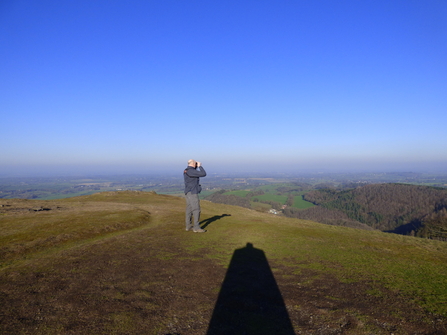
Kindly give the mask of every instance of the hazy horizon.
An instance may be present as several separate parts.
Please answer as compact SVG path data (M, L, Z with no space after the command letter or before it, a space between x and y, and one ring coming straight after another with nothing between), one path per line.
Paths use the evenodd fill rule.
M419 173L447 174L446 166L443 162L430 164L425 163L395 164L352 164L348 167L335 165L325 166L321 165L317 166L295 165L284 166L280 163L268 164L257 166L250 165L228 164L228 165L204 162L203 165L209 176L220 174L247 176L253 175L276 176L283 174L286 175L300 175L324 173L333 174L344 173L348 174L363 173L406 173L410 172ZM140 175L165 175L172 176L181 175L183 170L187 166L186 162L177 162L177 164L162 165L132 166L121 166L117 165L103 166L46 166L18 166L8 169L1 169L0 178L17 177L48 177L95 176Z
M307 1L169 1L95 2L83 0L72 2L51 0L39 1L16 0L0 3L1 72L0 174L83 174L152 173L181 171L189 158L200 160L209 171L251 171L283 173L307 171L445 171L447 167L447 1L437 1Z

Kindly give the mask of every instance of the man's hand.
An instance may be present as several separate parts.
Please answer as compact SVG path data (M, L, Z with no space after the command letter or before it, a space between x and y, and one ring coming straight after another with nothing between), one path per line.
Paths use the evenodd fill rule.
M201 166L201 162L197 162L197 167L200 167Z

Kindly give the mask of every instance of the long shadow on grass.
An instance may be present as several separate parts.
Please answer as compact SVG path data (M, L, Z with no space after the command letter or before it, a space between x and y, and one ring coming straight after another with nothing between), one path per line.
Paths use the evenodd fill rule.
M207 227L210 224L222 218L228 216L232 216L229 214L223 214L221 215L217 215L207 219L201 221L200 224L202 228L203 229ZM202 225L203 223L203 227Z
M279 334L290 335L295 334L281 294L264 252L260 249L255 249L251 243L247 243L246 247L235 250L220 291L212 316L207 333L207 335L250 334L263 335Z

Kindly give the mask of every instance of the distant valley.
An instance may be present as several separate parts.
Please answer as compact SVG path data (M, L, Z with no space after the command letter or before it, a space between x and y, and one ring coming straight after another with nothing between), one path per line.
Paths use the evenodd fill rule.
M438 175L408 172L394 173L311 174L294 176L281 174L268 176L262 174L246 176L209 173L207 177L201 179L203 190L201 198L212 202L239 206L277 215L309 220L331 225L336 225L371 230L378 230L406 235L442 240L447 240L447 175ZM24 199L47 200L66 198L103 192L131 190L183 196L183 181L180 175L155 176L143 175L121 175L119 176L96 176L41 178L0 178L0 199Z
M310 185L295 183L264 186L248 191L229 191L221 190L205 198L213 202L235 205L262 211L268 211L273 214L315 221L322 223L370 230L374 229L382 231L447 241L447 189L443 188L417 185L388 183L384 184L371 184L348 189L329 187L315 189Z

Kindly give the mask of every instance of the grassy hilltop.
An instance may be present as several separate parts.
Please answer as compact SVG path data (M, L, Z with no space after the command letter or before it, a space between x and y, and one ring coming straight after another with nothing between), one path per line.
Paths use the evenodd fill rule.
M276 216L240 207L202 201L202 226L209 231L203 235L184 231L184 202L182 198L145 192L126 191L100 193L87 196L56 200L0 199L0 333L13 334L299 334L447 334L447 242L319 224L314 222Z

